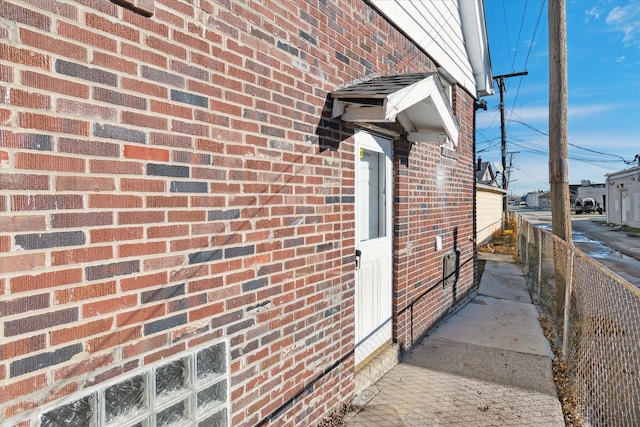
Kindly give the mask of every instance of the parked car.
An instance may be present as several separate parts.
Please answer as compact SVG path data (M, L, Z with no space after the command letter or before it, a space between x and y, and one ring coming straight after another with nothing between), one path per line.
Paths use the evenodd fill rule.
M594 198L585 198L584 199L576 201L575 208L575 213L579 214L586 213L584 214L596 212L597 208L597 205Z

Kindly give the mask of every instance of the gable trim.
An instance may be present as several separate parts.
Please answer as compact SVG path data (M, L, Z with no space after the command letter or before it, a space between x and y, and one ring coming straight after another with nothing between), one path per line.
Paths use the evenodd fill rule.
M407 139L411 142L436 141L442 143L448 139L456 146L458 141L459 129L455 116L443 91L437 73L420 73L380 77L342 89L334 91L331 95L334 101L332 118L340 117L344 122L361 123L398 123L407 133Z

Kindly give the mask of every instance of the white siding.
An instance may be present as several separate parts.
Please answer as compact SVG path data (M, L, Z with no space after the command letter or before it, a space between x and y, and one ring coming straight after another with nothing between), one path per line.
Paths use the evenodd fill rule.
M526 200L527 206L532 208L536 208L540 207L539 201L539 197L540 193L538 192L530 192L526 194Z
M488 187L477 185L476 194L476 212L477 230L476 237L477 245L481 245L485 244L490 240L492 232L501 228L502 214L502 199L504 194L503 190L497 189L489 189Z
M476 84L472 67L465 46L458 0L420 1L386 0L373 0L372 4L383 14L403 31L419 46L433 58L435 62L445 70L456 82L464 87L472 94L476 94Z
M640 227L640 167L630 169L607 175L606 185L607 191L607 221L613 223L627 225L633 227Z
M605 204L606 187L604 186L581 186L577 188L577 198L580 199L588 198L592 198L604 208L606 207Z

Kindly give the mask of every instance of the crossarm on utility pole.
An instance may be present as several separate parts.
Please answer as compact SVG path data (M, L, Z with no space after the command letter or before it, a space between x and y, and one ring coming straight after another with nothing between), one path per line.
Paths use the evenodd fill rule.
M505 79L512 77L528 75L527 71L520 72L500 75L492 77L497 81L497 83L500 93L500 108L501 130L501 149L502 171L502 187L504 190L508 190L507 168L506 159L507 152L506 129L505 117L504 94L506 90L505 83ZM503 221L505 227L508 222L508 197L506 193L503 197L502 209L503 213Z

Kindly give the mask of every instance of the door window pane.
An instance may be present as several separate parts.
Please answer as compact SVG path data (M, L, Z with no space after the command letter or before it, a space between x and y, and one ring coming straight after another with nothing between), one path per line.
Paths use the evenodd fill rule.
M360 209L359 218L363 225L361 229L362 233L359 240L363 241L387 236L386 235L386 218L385 214L386 210L386 199L385 154L365 149L360 149L359 173Z

